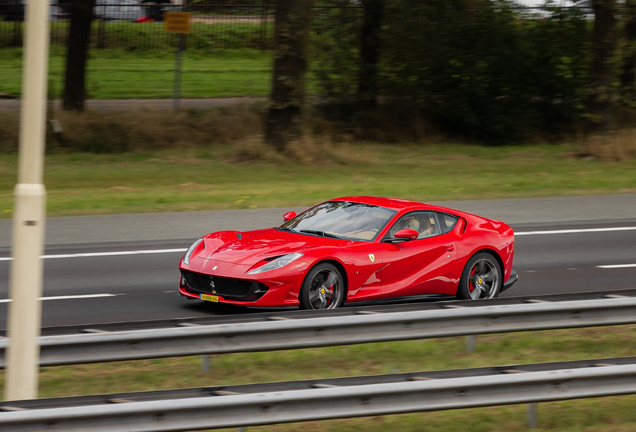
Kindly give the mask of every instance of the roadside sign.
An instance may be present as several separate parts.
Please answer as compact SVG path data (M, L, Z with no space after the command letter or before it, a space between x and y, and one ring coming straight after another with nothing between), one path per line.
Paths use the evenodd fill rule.
M190 23L191 13L185 12L164 12L164 31L172 33L188 33L191 31L190 27Z

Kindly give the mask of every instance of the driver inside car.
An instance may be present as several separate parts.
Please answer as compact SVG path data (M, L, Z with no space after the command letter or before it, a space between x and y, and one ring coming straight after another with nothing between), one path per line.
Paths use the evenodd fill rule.
M422 238L431 236L435 234L435 228L428 217L425 216L423 220L423 225L422 230L419 235L418 238Z
M391 237L395 237L395 233L403 229L412 229L419 232L420 224L419 220L415 216L411 215L407 215L398 221L390 231Z

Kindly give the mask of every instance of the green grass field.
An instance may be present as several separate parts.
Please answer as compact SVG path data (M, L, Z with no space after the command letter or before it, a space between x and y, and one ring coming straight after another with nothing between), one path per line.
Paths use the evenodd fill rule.
M418 145L342 144L313 149L315 155L301 163L265 154L261 160L239 163L235 160L242 155L241 149L227 146L214 146L206 148L113 154L70 153L46 156L44 180L48 191L48 216L182 211L311 205L336 196L359 195L378 195L426 201L626 193L636 193L636 159L617 162L581 159L572 156L568 145L534 145L492 148L468 145ZM17 154L0 154L0 216L11 217L13 190L17 176Z
M87 99L124 99L169 98L173 97L174 70L175 62L174 52L127 52L120 50L92 50L88 61L87 78ZM186 98L257 96L268 95L271 77L271 54L255 50L240 49L236 50L218 51L212 54L185 53L182 62L183 66L181 96ZM0 54L0 92L18 96L21 92L22 49L1 49ZM57 47L52 47L49 64L49 93L55 100L62 95L65 64L64 51Z

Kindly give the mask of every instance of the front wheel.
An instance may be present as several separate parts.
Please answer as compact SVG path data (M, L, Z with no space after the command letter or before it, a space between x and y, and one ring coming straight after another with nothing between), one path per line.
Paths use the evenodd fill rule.
M300 293L299 300L301 309L334 309L338 307L342 304L344 296L344 282L339 270L331 264L327 263L321 263L312 268L307 275L303 283Z
M502 270L500 265L496 259L489 253L482 252L475 255L469 260L462 274L457 292L457 297L463 299L489 299L497 297L500 291L502 283Z

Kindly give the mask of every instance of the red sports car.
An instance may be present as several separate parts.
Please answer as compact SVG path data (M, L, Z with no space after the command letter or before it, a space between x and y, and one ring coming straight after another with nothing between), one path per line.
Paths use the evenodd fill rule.
M441 207L406 200L369 197L344 197L321 203L297 215L293 211L284 215L284 223L279 227L246 232L224 231L209 234L195 242L184 255L179 266L181 274L179 292L182 296L209 301L259 307L298 306L304 309L334 309L346 303L421 296L427 294L443 294L465 299L493 298L513 285L519 279L513 267L514 231L504 223Z

